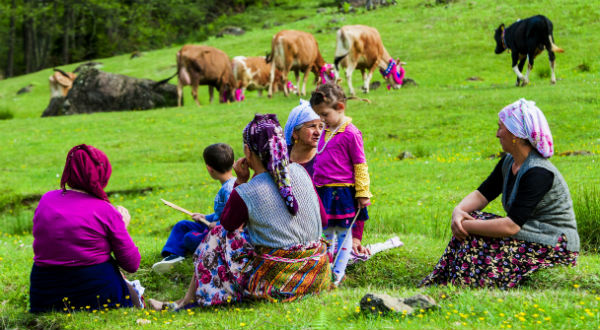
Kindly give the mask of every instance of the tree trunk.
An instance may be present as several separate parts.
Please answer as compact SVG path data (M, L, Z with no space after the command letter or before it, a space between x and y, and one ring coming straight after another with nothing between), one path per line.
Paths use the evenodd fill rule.
M7 78L13 76L14 72L14 59L15 37L15 20L16 0L11 0L11 9L9 25L8 47L7 62L6 70L5 74Z
M33 64L34 58L33 35L32 31L33 27L33 20L31 14L30 0L24 0L23 25L23 45L25 68L25 73L30 73L33 71L34 63Z
M69 33L72 15L71 11L70 0L64 0L63 22L63 39L62 56L62 60L63 64L69 64Z

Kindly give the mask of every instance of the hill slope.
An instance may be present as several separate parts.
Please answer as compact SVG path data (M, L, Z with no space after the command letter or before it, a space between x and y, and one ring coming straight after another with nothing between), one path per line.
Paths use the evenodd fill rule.
M325 59L332 61L335 44L335 27L347 24L363 24L377 27L390 54L406 62L407 75L420 85L391 92L382 87L367 96L372 102L349 101L348 114L363 133L374 195L364 242L376 242L397 233L407 245L349 270L347 283L341 290L287 305L259 304L206 311L196 310L196 315L147 315L142 312L111 311L106 314L49 315L36 320L26 315L28 279L32 256L31 217L39 195L57 186L67 150L77 143L93 144L106 152L115 169L108 187L113 203L126 206L133 216L130 230L142 253L142 267L133 277L147 285L149 297L173 298L181 294L192 270L189 261L168 277L150 273L150 266L159 259L159 253L171 225L181 217L160 205L159 198L169 199L189 209L208 212L218 185L205 172L201 152L206 145L216 142L230 143L238 156L242 154L241 130L255 113L276 112L283 125L290 109L298 103L297 97L260 98L251 93L244 103L207 105L207 89L200 90L201 108L192 103L188 87L185 91L186 105L182 108L119 112L51 118L38 118L48 102L47 79L49 70L0 82L0 110L8 108L16 118L0 121L0 285L6 304L1 307L0 324L10 327L36 324L42 327L99 328L134 327L137 317L153 320L150 326L198 324L203 328L312 328L369 327L444 328L469 327L498 328L507 324L519 329L537 324L533 314L552 318L539 328L568 328L597 326L600 258L591 251L584 252L577 268L548 270L520 290L510 291L431 288L424 291L442 300L442 309L411 320L357 316L353 309L361 294L374 289L405 296L414 292L419 279L426 275L443 251L449 230L448 219L454 205L488 176L497 160L487 158L501 149L495 137L498 110L521 97L534 100L548 117L558 152L586 150L592 155L551 158L567 180L577 206L586 198L598 199L600 138L600 124L598 87L600 10L596 3L585 1L528 2L460 1L447 6L435 6L433 1L410 0L377 11L342 15L332 10L316 15L317 2L303 2L299 8L281 7L263 19L272 22L296 15L309 17L269 29L258 28L238 37L211 39L206 43L222 49L230 55L264 55L268 50L272 35L281 29L301 29L315 34ZM546 53L537 58L529 87L516 88L508 54L493 55L493 31L498 25L543 12L553 21L556 44L566 51L557 55L557 85L550 86ZM159 80L173 74L177 45L130 60L128 56L99 59L105 71ZM16 90L32 82L35 86L31 93L15 97ZM401 161L395 156L409 150L417 158ZM503 213L497 200L489 208L490 212ZM528 314L524 321L513 315L523 312ZM358 72L353 79L356 87L360 82ZM481 81L468 81L468 77L479 77ZM552 302L559 296L560 306Z

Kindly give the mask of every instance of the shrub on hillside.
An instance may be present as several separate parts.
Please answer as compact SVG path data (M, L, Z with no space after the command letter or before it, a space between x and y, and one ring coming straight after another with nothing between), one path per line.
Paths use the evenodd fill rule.
M585 186L573 195L574 210L576 215L578 230L580 237L582 250L589 252L597 253L600 248L600 190L592 186Z
M15 116L14 115L8 108L4 108L0 107L0 120L6 120L11 119Z

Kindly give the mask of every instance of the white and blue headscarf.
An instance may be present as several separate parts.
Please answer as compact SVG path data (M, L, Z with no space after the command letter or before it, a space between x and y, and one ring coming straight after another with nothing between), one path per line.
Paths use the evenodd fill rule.
M285 125L284 132L285 139L288 146L292 146L294 143L292 135L294 130L303 124L307 122L315 120L320 118L314 111L310 105L310 102L302 99L300 99L300 104L291 110L290 114L287 121Z

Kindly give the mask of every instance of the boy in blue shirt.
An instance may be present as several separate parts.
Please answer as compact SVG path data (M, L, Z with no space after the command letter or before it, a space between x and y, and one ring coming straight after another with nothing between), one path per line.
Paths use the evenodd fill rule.
M204 150L203 155L206 165L207 170L212 178L219 181L222 185L214 200L214 213L206 215L198 213L194 213L191 218L195 221L183 220L177 222L173 228L161 253L164 258L162 261L155 263L152 267L153 270L160 273L164 273L168 271L177 263L183 261L187 253L193 253L199 244L204 238L211 228L219 224L219 220L222 212L232 190L236 179L232 174L232 168L234 161L234 156L233 149L228 145L223 143L219 143L208 146ZM203 219L211 223L209 227L199 221Z

